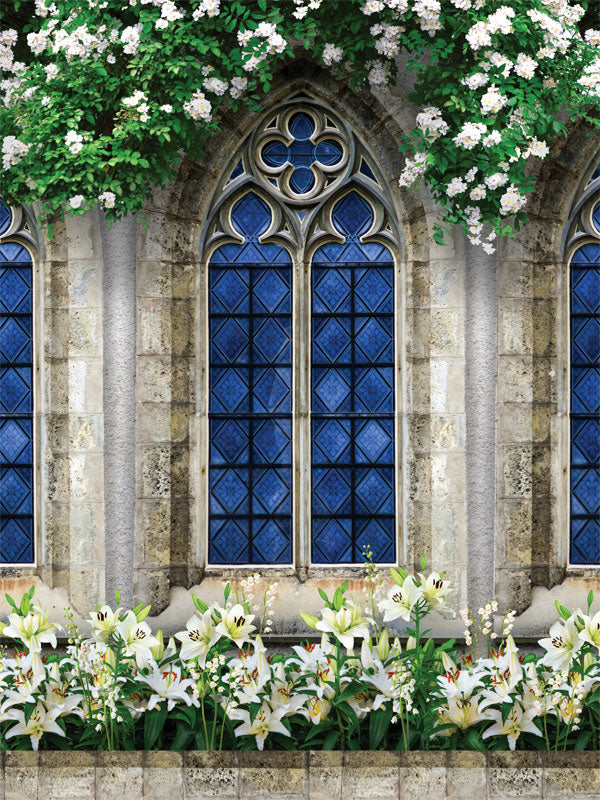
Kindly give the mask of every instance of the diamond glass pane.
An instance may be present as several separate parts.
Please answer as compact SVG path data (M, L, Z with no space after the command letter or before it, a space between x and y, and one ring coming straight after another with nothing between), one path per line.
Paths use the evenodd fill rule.
M571 313L571 532L570 561L575 564L600 564L600 246L590 243L581 246L575 253L571 262L571 286L570 291Z
M259 237L269 228L271 213L266 203L251 191L242 197L232 208L232 224L245 238L244 244L228 244L219 248L211 258L209 297L210 329L210 455L209 562L215 564L286 564L292 561L292 331L292 275L290 258L286 250L278 245L259 243Z
M264 145L261 151L261 158L268 167L283 167L287 162L294 168L289 180L292 191L297 194L303 194L309 192L315 184L315 177L311 168L315 162L325 166L333 166L341 160L343 153L341 145L333 139L325 139L315 143L312 139L315 129L315 124L313 120L308 114L302 112L294 114L291 118L288 126L293 139L289 145L279 140L271 140Z
M32 266L30 254L22 245L14 242L0 243L0 563L32 563L34 558L33 541L33 393L32 383L33 365L32 334ZM0 203L0 232L10 225L10 211Z
M394 419L394 269L392 256L387 248L377 243L362 244L360 239L372 226L373 212L367 201L356 192L351 192L337 203L333 212L334 225L345 238L344 244L325 244L314 254L312 270L312 562L317 563L358 563L362 561L362 548L369 545L377 562L389 562L395 560Z

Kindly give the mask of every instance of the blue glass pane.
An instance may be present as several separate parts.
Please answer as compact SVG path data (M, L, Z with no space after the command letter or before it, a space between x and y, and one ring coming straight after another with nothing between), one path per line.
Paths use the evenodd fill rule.
M578 249L571 260L571 337L571 538L570 559L573 564L600 564L600 247L589 242ZM599 225L600 203L594 210L594 224Z
M342 198L333 209L333 221L346 241L324 245L315 253L312 268L312 560L316 563L357 563L362 561L362 547L369 545L376 561L387 562L395 559L394 418L394 268L391 253L382 245L360 243L360 237L371 228L374 215L369 203L355 191Z
M592 213L592 217L593 223L597 230L600 231L600 202L595 205Z
M9 207L0 200L0 235L4 234L9 228L11 224L12 220L12 214Z
M0 563L31 563L34 557L33 550L33 413L32 364L33 360L32 337L32 263L28 250L17 242L0 243ZM0 232L7 230L12 218L0 202Z
M309 192L315 184L315 177L311 167L316 162L325 166L333 166L341 160L343 153L341 145L333 139L325 139L315 143L311 140L316 129L313 119L307 114L302 112L292 115L288 127L293 140L289 146L286 142L279 140L271 140L264 145L261 151L261 158L268 167L279 168L289 163L294 168L289 180L290 186L295 194L303 194Z
M223 245L211 258L209 283L210 339L210 445L209 562L216 564L290 564L292 557L292 375L292 272L288 252L278 245L262 244L257 240L270 226L271 213L267 204L252 191L239 200L232 209L232 224L245 238L244 244Z

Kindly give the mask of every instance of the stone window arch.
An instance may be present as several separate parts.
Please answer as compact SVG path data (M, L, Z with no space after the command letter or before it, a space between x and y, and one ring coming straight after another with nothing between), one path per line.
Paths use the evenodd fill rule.
M574 201L566 231L565 252L569 268L570 359L570 526L569 563L575 566L600 565L600 162L597 155L586 171L582 185Z
M212 566L357 564L363 561L362 547L371 546L375 560L388 564L397 560L399 531L399 428L397 276L401 243L389 185L373 154L337 112L307 92L299 92L264 115L231 158L217 186L204 227L199 294L200 344L199 410L201 451L199 505L205 518L207 565Z
M35 298L34 275L34 256L37 250L32 226L25 209L9 206L0 201L0 566L34 566L38 556L36 538L36 470L38 461L36 410L37 392L35 387L37 362L34 343Z

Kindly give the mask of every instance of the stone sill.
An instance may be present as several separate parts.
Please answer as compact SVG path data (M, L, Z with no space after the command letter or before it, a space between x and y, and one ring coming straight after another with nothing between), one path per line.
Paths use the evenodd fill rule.
M506 752L282 752L113 752L49 751L39 752L0 752L0 800L163 800L256 800L269 797L273 800L505 800L509 798L598 800L600 796L600 752Z

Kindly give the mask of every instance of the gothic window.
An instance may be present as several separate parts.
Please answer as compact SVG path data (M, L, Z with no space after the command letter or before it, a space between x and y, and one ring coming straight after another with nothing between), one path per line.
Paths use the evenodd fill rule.
M205 354L207 367L205 430L208 457L206 514L209 565L310 565L363 563L362 547L369 545L377 562L393 562L396 558L397 447L395 276L399 242L391 195L376 161L353 131L334 111L302 93L264 117L233 157L218 188L205 230L204 251L208 343Z
M0 564L26 564L34 562L34 490L33 345L33 268L31 253L24 243L30 237L22 210L9 208L0 201Z
M578 565L600 564L600 163L593 172L575 208L575 218L571 225L568 245L570 256L570 315L571 337L570 359L571 397L570 419L571 429L571 520L570 563Z

